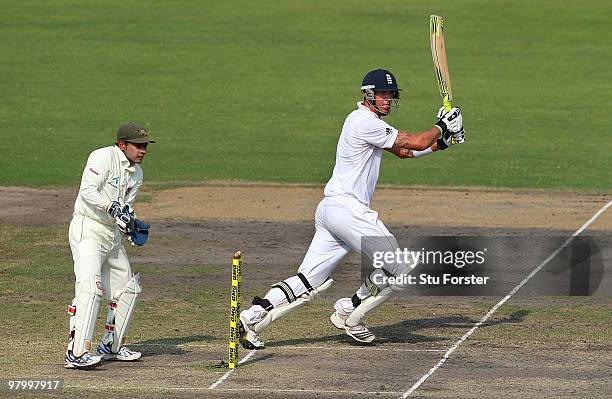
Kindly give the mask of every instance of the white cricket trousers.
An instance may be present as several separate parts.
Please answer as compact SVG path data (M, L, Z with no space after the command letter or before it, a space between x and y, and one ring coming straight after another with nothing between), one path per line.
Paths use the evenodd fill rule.
M334 196L324 198L318 205L315 215L315 225L316 231L312 241L298 272L303 274L314 288L326 280L345 256L352 250L363 253L370 259L374 257L373 251L389 251L394 252L398 246L397 241L378 217L378 213L351 196ZM386 237L385 243L386 248L361 247L363 237ZM395 269L389 271L395 274Z
M352 250L365 254L369 259L373 259L375 251L386 251L395 252L398 247L397 241L378 217L378 213L360 202L356 198L348 196L324 197L317 207L315 214L315 225L316 231L305 257L298 270L307 279L311 286L316 288L329 278L334 270L346 255ZM265 315L264 309L257 304L244 312L244 317L251 325L259 322ZM277 288L273 288L264 296L274 307L287 302L284 292ZM297 297L307 290L298 276L293 276L283 281L290 286ZM335 307L345 314L349 314L355 309L350 298L341 298L336 302ZM363 237L379 237L376 241L377 245L370 247L362 247L362 241ZM363 283L356 291L358 298L363 299L371 295ZM394 263L388 270L391 274L398 274L401 266Z
M85 284L91 276L100 275L105 297L110 300L117 301L132 276L132 272L125 249L121 241L121 234L115 226L107 226L87 217L77 215L73 217L69 229L69 240L74 262L74 272L76 280L75 287L75 297L78 296L80 284Z

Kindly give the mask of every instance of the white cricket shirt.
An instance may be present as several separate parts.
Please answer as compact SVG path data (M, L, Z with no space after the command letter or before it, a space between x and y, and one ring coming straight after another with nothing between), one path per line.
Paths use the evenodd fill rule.
M329 197L339 195L351 196L368 206L373 196L378 178L383 149L392 147L398 135L398 130L385 122L360 102L359 102L356 109L347 116L337 146L336 161L332 176L325 187L324 196Z
M138 191L143 181L143 172L139 164L131 165L124 153L115 145L95 150L90 154L82 176L81 186L75 202L74 215L85 216L106 225L115 226L115 221L106 211L112 201L118 201L123 206L127 204L132 207Z

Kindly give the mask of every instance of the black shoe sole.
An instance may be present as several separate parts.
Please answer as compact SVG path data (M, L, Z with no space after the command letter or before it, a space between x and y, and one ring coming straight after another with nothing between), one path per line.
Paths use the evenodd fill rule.
M73 367L69 368L63 367L67 370L92 370L102 365L105 361L103 358L101 361L92 365L85 366L79 367Z

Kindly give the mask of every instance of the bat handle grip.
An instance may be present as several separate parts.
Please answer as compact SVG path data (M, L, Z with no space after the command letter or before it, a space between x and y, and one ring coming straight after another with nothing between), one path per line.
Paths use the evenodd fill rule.
M443 98L443 104L445 112L449 112L450 111L452 107L451 102L448 95L445 95Z

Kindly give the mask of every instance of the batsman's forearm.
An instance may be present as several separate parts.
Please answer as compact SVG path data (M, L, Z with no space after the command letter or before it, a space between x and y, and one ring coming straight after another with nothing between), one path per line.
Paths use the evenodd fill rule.
M440 131L438 127L434 126L426 131L420 132L422 133L412 134L405 132L399 132L395 143L393 147L398 147L410 150L415 150L419 151L424 150L430 147L440 136Z
M410 152L411 151L404 148L394 146L390 148L385 148L385 150L395 155L399 158L400 158L404 159L409 157Z
M428 148L435 144L437 140L441 137L441 130L435 124L434 126L428 130L422 133L424 139L427 141L426 148Z
M409 158L416 158L428 155L440 150L438 146L438 144L441 139L438 139L437 141L433 143L430 147L422 151L412 150L409 151L408 159Z

